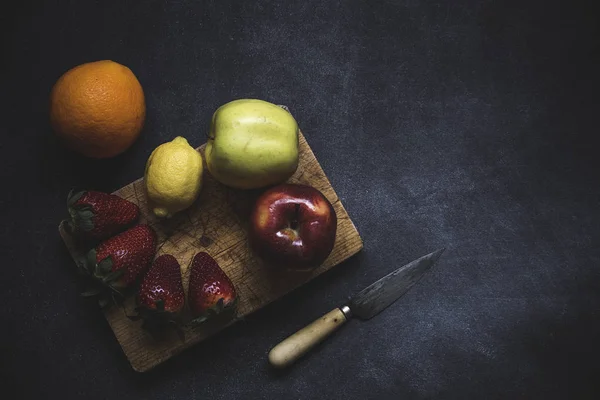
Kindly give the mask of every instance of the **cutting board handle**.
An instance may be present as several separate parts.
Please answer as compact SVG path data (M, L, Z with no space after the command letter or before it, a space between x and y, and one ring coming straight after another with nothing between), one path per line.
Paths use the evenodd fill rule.
M272 366L279 368L283 368L290 365L305 354L316 345L322 341L347 321L345 314L338 308L336 308L290 336L274 347L270 352L268 358Z

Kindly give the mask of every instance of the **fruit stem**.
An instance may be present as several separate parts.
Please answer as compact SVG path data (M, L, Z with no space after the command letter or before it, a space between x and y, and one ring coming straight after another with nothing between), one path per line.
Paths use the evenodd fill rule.
M291 229L295 230L298 228L299 222L299 214L300 204L296 203L295 206L294 215L291 221L290 222L290 227Z

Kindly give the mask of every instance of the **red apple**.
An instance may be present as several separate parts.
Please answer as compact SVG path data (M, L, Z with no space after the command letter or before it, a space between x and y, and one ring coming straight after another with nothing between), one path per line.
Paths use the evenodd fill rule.
M337 217L332 205L320 191L311 186L295 184L281 184L266 191L257 199L250 217L249 237L250 243L255 252L265 261L279 267L297 269L310 269L319 266L328 256L332 251L336 237L337 223Z

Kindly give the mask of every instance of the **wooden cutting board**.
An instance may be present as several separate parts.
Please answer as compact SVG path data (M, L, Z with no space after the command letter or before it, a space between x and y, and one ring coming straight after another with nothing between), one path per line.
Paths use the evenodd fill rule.
M198 199L192 207L167 221L159 221L150 212L147 205L142 178L116 191L116 194L139 205L142 215L141 220L149 224L156 230L159 240L157 255L168 253L176 257L182 267L183 283L186 290L189 278L188 268L192 258L199 251L206 251L214 257L236 286L239 298L236 316L226 321L213 321L197 328L184 327L185 340L181 341L175 333L160 340L154 339L140 328L141 322L133 322L125 316L123 309L115 307L105 310L105 316L134 370L141 372L147 371L187 348L211 336L237 320L263 307L342 262L361 250L363 243L355 227L301 132L300 135L299 167L289 182L310 184L323 192L333 205L338 217L337 237L333 251L323 265L309 273L285 272L268 268L253 253L247 243L247 223L251 205L261 191L244 191L228 188L215 181L205 169L203 189ZM74 260L85 249L79 249L61 224L59 231ZM125 310L133 315L134 300L131 296L125 303ZM204 145L197 150L204 154Z

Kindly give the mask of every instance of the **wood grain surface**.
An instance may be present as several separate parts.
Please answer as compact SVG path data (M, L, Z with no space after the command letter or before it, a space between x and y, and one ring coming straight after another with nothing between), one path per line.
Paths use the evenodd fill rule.
M142 213L142 221L150 224L157 232L159 239L158 255L168 253L176 257L181 265L184 286L186 293L189 276L188 268L193 257L199 251L206 251L214 257L236 286L239 300L236 316L225 321L212 321L198 328L184 327L185 340L181 341L175 333L159 340L153 338L140 328L141 322L134 322L127 318L122 308L114 307L105 310L105 316L134 370L141 372L147 371L192 345L205 339L245 316L259 309L342 262L361 250L363 245L359 234L301 132L299 167L289 182L308 184L317 188L332 202L338 218L337 234L334 249L328 258L319 268L307 273L284 271L265 266L253 253L248 245L246 236L248 216L254 200L262 191L244 191L228 188L215 181L205 169L203 187L199 197L192 207L167 221L160 221L153 216L147 206L142 178L116 191L116 194L139 205ZM61 224L59 231L73 258L86 249L79 249ZM131 296L125 303L125 311L133 314L134 300ZM197 149L203 154L204 145Z

